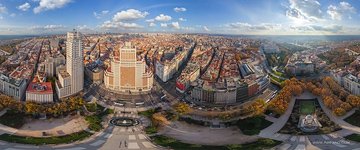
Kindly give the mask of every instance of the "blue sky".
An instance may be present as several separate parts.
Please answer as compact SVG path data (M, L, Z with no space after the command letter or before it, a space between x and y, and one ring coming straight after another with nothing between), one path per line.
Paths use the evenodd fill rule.
M164 32L187 33L211 33L234 34L268 34L272 35L279 34L325 35L332 34L360 34L360 17L359 13L360 5L360 0L0 0L0 34L4 35L13 34L46 34L63 33L75 28L84 32L94 33L97 32Z

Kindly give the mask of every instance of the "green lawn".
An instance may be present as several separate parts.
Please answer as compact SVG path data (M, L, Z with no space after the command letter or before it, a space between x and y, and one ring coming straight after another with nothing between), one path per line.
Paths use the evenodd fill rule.
M345 138L352 141L360 142L360 135L358 134L352 134L345 137Z
M138 113L138 114L146 117L152 121L152 115L160 110L158 109L150 109L145 111L139 112ZM146 135L147 134L153 134L157 133L158 130L156 126L153 125L155 124L151 123L151 125L145 128Z
M25 123L25 114L23 113L17 112L14 110L8 110L5 114L0 117L0 123L7 126L15 128L17 128L17 129L22 127Z
M95 131L100 131L102 128L101 121L102 123L102 117L106 116L106 115L114 113L114 110L110 109L107 109L107 110L99 112L96 114L90 116L86 116L85 119L89 124L89 129ZM97 107L99 110L99 106L101 109L101 107L99 104ZM104 108L103 106L102 108Z
M283 73L273 70L272 70L275 75L286 78L286 77Z
M272 124L273 123L267 120L266 120L264 116L257 116L259 117L254 117L238 120L237 125L242 132L246 135L255 135L261 132L259 131L263 129L264 129Z
M139 112L138 113L138 114L146 117L151 118L154 113L156 113L156 110L154 109L150 109L145 111Z
M315 110L315 106L314 102L310 101L300 101L300 113L304 115L313 114Z
M259 150L268 149L276 146L280 144L282 142L269 139L260 139L257 141L251 143L243 144L237 144L222 146L208 146L204 145L192 144L184 143L172 138L160 135L156 135L158 136L153 136L151 137L152 141L158 145L176 150Z
M59 144L70 143L76 141L82 140L92 135L93 134L86 131L82 131L80 132L74 133L69 135L54 137L26 137L13 135L5 134L0 135L0 140L14 143L29 144L37 145L50 144Z
M345 121L355 126L356 126L360 127L360 110L356 110L355 113L348 117L349 118L344 119Z
M86 108L89 112L96 112L98 109L98 105L95 103L89 103L85 104Z
M284 82L284 80L281 80L281 79L274 76L270 74L269 73L270 79L271 82L272 80L272 83L277 84L279 84L280 87Z

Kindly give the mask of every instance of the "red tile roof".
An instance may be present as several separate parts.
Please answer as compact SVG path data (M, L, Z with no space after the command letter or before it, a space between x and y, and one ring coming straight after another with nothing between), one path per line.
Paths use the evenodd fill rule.
M47 82L39 83L31 82L27 88L26 92L36 93L41 94L52 94L53 92L53 91L52 87L51 82Z

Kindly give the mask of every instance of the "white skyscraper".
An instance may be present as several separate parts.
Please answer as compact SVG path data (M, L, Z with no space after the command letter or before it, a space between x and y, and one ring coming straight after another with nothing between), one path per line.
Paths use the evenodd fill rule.
M67 33L66 54L66 68L59 70L58 75L59 79L57 83L57 91L59 98L69 96L75 94L79 92L83 89L84 77L83 53L82 50L83 45L82 44L82 38L80 33L74 30L73 32L69 32Z

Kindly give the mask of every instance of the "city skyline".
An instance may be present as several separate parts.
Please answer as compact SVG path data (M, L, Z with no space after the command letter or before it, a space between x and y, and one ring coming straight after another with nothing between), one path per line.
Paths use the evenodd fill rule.
M271 1L263 0L252 1L242 0L239 1L233 0L226 1L226 3L213 0L204 2L200 0L191 1L173 1L169 2L164 0L157 1L131 0L120 0L122 1L109 0L105 3L100 1L94 0L85 1L81 0L22 0L20 1L0 1L0 35L27 35L50 34L63 34L74 28L85 33L120 32L156 32L181 33L236 34L275 35L358 35L360 32L359 22L360 18L358 11L360 4L355 0L348 0L344 1L332 0L328 1L306 0L275 0Z

